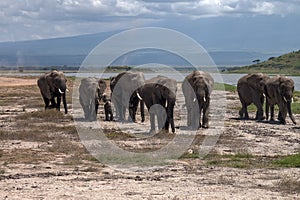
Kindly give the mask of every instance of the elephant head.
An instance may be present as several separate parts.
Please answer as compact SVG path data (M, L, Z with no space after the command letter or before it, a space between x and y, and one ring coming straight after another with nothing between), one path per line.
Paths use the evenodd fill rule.
M65 110L66 115L67 113L66 94L67 88L66 83L67 81L65 77L63 72L55 70L52 71L42 76L38 79L37 83L39 87L45 103L45 109L49 108L49 101L50 103L51 101L51 105L50 107L56 107L58 111L60 108L61 97L63 97L63 102ZM57 102L55 102L55 98L57 98Z
M213 78L209 74L205 72L199 71L194 71L186 77L182 85L182 90L184 95L187 109L187 126L194 129L199 127L208 128L208 113L210 102L210 96L213 88L214 82ZM202 124L201 126L200 120L202 111L203 113Z
M119 118L119 120L123 120L125 119L125 115L126 109L128 109L130 105L130 100L138 88L143 85L145 81L144 74L140 72L122 72L115 77L111 79L110 87L112 92L112 96L111 97L112 101L115 106L117 114ZM143 120L144 116L143 117L144 112L141 110L142 120ZM141 105L141 109L144 108Z
M84 111L85 119L88 120L92 121L96 120L99 103L101 99L106 88L106 85L105 80L102 79L98 80L97 78L93 78L89 77L91 78L85 78L81 80L81 83L79 87L79 97L80 103Z
M296 124L296 122L295 118L292 113L291 106L293 96L294 86L294 82L292 79L285 76L277 76L272 78L267 81L266 89L267 93L267 103L266 110L270 105L271 107L271 119L273 119L274 113L274 105L277 104L279 108L279 117L278 117L281 123L285 124L285 120L287 113L288 113L293 123Z

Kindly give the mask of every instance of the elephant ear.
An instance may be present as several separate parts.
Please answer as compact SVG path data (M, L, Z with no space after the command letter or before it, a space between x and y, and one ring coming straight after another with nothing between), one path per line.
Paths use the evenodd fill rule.
M38 87L39 87L41 92L43 96L44 97L48 99L51 99L51 95L50 88L47 82L45 74L44 76L41 76L38 80Z
M285 92L286 88L285 84L286 80L287 79L283 77L279 77L279 87L280 93L282 96Z
M257 74L253 74L251 75L247 78L247 82L249 86L256 89L258 86L257 85L260 81L260 79L258 75Z
M54 80L59 74L58 75L57 71L53 71L48 74L46 74L46 81L48 86L50 90L49 92L54 92L55 90Z

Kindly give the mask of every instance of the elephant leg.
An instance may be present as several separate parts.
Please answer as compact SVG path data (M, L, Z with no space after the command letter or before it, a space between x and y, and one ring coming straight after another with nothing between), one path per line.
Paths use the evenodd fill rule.
M190 108L187 108L187 126L190 127L191 127L192 123L191 124L192 117L191 119L192 111Z
M270 119L269 118L269 112L270 106L268 100L266 102L265 112L266 116L266 120Z
M140 108L141 118L141 122L144 122L145 120L144 107L144 101L140 100Z
M89 109L87 105L83 105L82 107L83 107L85 119L88 120L89 118Z
M124 106L122 106L121 111L122 116L121 119L124 120L125 120L126 107Z
M150 123L151 125L150 134L155 133L155 114L154 113L150 113Z
M45 105L45 109L48 109L49 108L49 104L50 102L48 98L44 97L43 97Z
M244 117L244 104L242 102L242 107L239 111L239 115L242 120Z
M248 120L249 119L249 115L247 110L247 106L249 106L245 103L242 103L242 107L239 112L240 118Z
M90 110L89 113L90 111L90 116L89 120L91 121L95 121L96 119L96 111L95 113L96 107L95 109L96 106L94 102L92 102L90 106Z
M95 121L97 118L97 116L99 105L97 102L95 105Z
M105 109L105 121L109 121L109 113L107 109Z
M279 120L281 124L286 124L287 108L286 104L282 103L279 104L279 109L278 120Z
M109 112L110 118L109 117L110 121L113 121L113 115L112 111Z
M274 116L274 105L271 105L270 108L270 121L275 121Z
M55 99L53 96L50 100L51 104L49 108L56 108L57 106L55 100Z
M204 128L209 128L208 121L210 120L208 118L210 117L208 116L209 114L208 106L204 106L203 111L202 126Z
M263 120L265 119L263 111L263 107L264 99L263 95L257 96L259 95L255 95L254 100L253 98L253 102L257 109L256 115L255 119L258 120ZM255 98L256 97L258 98Z

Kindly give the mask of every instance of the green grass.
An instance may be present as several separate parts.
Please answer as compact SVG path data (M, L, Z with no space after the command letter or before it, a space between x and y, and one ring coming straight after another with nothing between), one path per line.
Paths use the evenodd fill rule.
M274 161L273 162L274 165L277 166L281 167L285 167L300 168L300 153L293 155L289 155L278 159Z
M276 57L269 58L269 59L260 63L242 67L236 67L229 69L229 73L251 73L260 72L268 74L277 74L296 75L300 75L300 51L295 51L297 52L292 52Z
M233 92L237 90L236 87L236 86L228 84L219 83L215 83L214 86L214 88L212 89L217 90L223 90Z

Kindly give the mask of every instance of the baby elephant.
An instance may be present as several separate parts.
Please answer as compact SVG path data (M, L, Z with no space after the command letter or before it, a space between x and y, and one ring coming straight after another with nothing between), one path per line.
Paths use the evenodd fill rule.
M113 113L111 100L107 98L108 97L104 94L102 97L102 99L104 103L105 119L105 121L113 121Z

